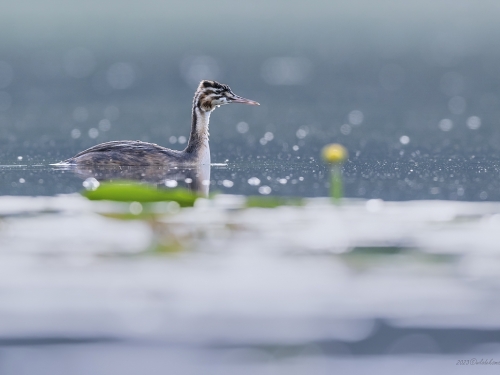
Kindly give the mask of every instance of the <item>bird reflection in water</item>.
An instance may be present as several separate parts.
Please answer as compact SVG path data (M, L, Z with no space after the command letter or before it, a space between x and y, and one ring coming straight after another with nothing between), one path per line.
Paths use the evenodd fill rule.
M178 186L184 187L193 192L205 197L209 196L210 176L211 165L207 164L201 164L192 166L178 165L171 165L168 167L155 165L143 166L109 166L87 165L77 165L65 166L65 169L72 172L84 180L92 177L100 182L124 180L133 181L144 183L161 188L169 188Z

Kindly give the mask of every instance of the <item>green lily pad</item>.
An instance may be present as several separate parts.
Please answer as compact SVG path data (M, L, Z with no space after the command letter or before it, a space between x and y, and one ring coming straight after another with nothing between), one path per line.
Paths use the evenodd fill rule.
M97 189L83 191L81 194L90 200L106 200L122 202L136 202L145 203L150 202L173 201L177 202L182 207L192 207L199 196L184 188L166 189L158 189L151 186L132 182L102 182Z

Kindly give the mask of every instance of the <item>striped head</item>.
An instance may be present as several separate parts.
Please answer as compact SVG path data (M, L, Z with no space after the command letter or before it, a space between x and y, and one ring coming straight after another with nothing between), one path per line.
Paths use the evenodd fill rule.
M201 110L207 112L212 112L217 106L233 103L239 103L251 105L258 105L260 104L252 100L246 99L235 94L231 90L227 85L216 82L217 81L203 80L198 87L194 98L195 106Z

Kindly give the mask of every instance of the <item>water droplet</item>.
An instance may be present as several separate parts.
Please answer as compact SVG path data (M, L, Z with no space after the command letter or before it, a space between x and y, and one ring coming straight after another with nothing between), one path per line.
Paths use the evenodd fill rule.
M22 183L20 184L25 183L25 179L24 178L20 178L19 181L19 183Z
M400 143L404 145L408 144L410 142L410 138L408 136L404 135L400 137Z
M172 135L169 139L169 141L171 144L175 144L177 141L177 137L173 136Z
M76 139L80 137L81 135L81 131L78 129L73 129L71 132L71 137L74 139Z
M187 178L183 181L185 181L185 183L189 184L193 182L194 181L190 178Z
M23 158L22 156L18 156L17 159L18 160L20 161L24 159Z
M292 147L293 151L298 151L299 150L299 146L297 145L295 145Z
M89 177L91 178L88 178L82 183L83 187L87 190L91 190L91 191L95 190L99 187L100 183L93 177Z
M480 199L483 200L487 199L488 197L488 196L487 192L483 191L479 194Z
M183 144L186 143L187 140L185 136L179 136L178 139L179 144Z
M481 125L481 120L479 117L475 116L472 116L468 118L466 122L467 127L472 130L477 130Z
M165 184L166 186L172 188L176 187L178 184L176 180L169 180L171 179L167 180L166 179Z
M363 122L364 118L364 117L363 113L359 110L352 110L348 115L348 120L350 124L355 125L359 125Z
M222 183L223 186L227 188L231 188L234 184L232 181L228 180L223 180Z
M264 139L267 141L272 141L274 138L274 134L271 132L266 132L264 136Z
M239 122L236 126L237 131L242 134L247 133L249 129L249 127L248 123L244 122Z
M347 124L343 124L340 128L340 132L344 135L346 135L350 134L351 130L351 126Z
M280 178L282 179L278 179L278 182L281 184L285 184L289 181L285 178Z
M137 202L132 202L131 204L130 202L129 210L131 214L135 215L139 215L143 211L143 207L141 203Z
M206 186L210 185L210 180L203 180L202 183L203 186Z
M111 122L107 119L101 119L98 125L99 129L99 130L104 131L109 131L111 127Z
M94 128L90 128L92 129L89 129L88 134L90 138L94 139L98 137L99 133L98 129Z
M441 130L444 131L450 131L453 127L453 122L449 119L442 119L439 123L438 125Z
M296 132L296 137L299 139L304 139L308 134L308 128L306 128L300 127Z
M271 193L272 189L268 186L264 185L264 186L259 187L258 192L263 195L267 195Z
M259 185L261 181L256 177L250 177L252 178L248 179L248 184L252 185L253 186L257 186Z

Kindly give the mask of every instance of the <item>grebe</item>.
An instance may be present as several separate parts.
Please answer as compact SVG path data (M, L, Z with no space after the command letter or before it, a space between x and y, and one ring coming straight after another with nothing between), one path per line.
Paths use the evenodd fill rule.
M240 103L252 105L260 105L257 102L235 95L227 85L208 80L202 80L194 94L192 113L192 124L190 136L187 146L183 151L172 150L155 144L139 141L113 141L100 144L83 151L71 158L59 163L65 165L91 165L114 166L174 165L179 164L210 164L209 133L209 120L211 112L217 107L230 103Z

